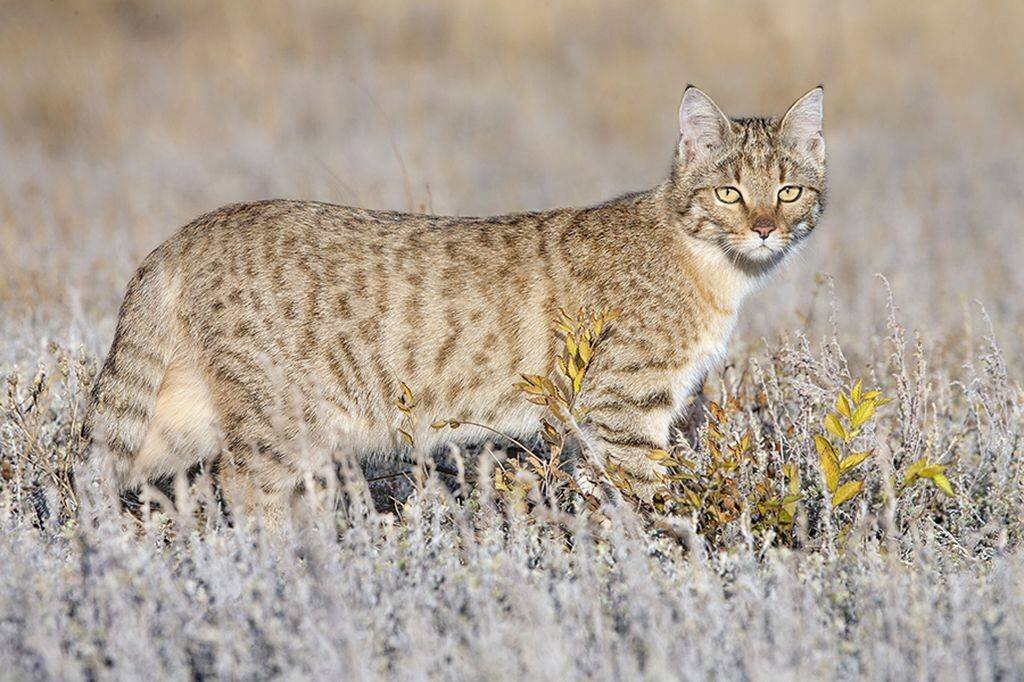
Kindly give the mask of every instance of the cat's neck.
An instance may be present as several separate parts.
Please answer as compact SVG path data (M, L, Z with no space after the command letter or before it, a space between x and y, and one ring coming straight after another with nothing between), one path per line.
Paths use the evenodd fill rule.
M753 275L741 268L718 246L709 242L681 233L683 267L690 271L696 282L712 297L717 308L734 315L748 295L759 288L765 277L764 275Z
M761 267L739 262L728 254L718 245L692 235L685 217L672 207L664 187L658 187L650 192L649 199L679 245L680 267L689 273L695 285L715 308L726 314L735 314L745 298L761 286L772 268L771 266Z

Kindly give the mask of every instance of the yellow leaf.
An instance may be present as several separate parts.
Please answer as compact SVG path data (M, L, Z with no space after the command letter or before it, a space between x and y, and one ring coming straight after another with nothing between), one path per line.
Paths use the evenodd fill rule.
M408 385L403 382L400 383L402 389L404 401L411 406L411 404L413 401L413 395L411 390Z
M853 388L851 392L851 396L855 404L859 404L861 401L862 379L858 379Z
M876 405L875 401L866 400L858 406L851 417L850 421L853 428L859 428L871 418L876 409Z
M909 465L905 472L904 479L904 484L907 485L914 481L919 476L922 469L927 466L927 462L926 458L922 458Z
M867 459L872 454L870 450L865 452L855 453L843 458L839 465L841 471L845 472L857 466Z
M744 433L739 443L739 449L740 453L745 452L749 449L751 441L751 433L749 429Z
M533 375L521 374L523 381L519 383L523 390L531 393L538 394L542 391L541 378L539 375Z
M835 448L828 439L821 435L818 434L814 436L814 441L819 457L829 452L835 459L836 455Z
M844 392L840 392L837 397L836 402L836 410L842 415L849 419L851 416L851 408Z
M820 435L816 435L814 438L819 455L820 464L825 477L827 489L831 492L835 491L838 484L840 473L837 454L833 446L827 439Z
M824 426L833 436L845 442L848 438L848 436L838 417L835 413L829 413L824 420Z
M930 464L920 469L918 475L924 478L934 479L934 476L941 475L946 467L944 465L936 464Z
M431 428L436 429L443 428L449 424L448 420L439 420L431 423Z
M932 482L943 492L950 497L954 497L954 492L951 484L947 477L943 474L939 473L931 477Z
M410 446L414 446L414 441L412 435L406 431L402 429L398 429L398 432L406 442Z
M702 506L702 501L700 497L694 492L686 488L685 493L691 506L696 510L699 510Z
M533 395L539 395L544 391L541 387L532 382L526 381L522 381L514 384L524 392Z
M590 343L586 337L579 343L579 356L583 364L588 364L592 356L592 349Z
M873 390L863 394L862 399L865 400L874 400L881 396L881 391ZM890 399L886 399L887 401Z
M785 467L785 472L787 479L787 490L792 494L797 494L800 489L800 481L798 468L794 463Z
M648 455L649 459L656 461L660 461L669 458L669 453L662 449L655 449Z
M833 496L832 503L832 507L835 508L854 497L859 493L863 486L863 481L849 481L837 489Z
M577 344L574 335L569 334L565 340L566 348L568 349L570 356L575 356L577 352Z
M826 457L821 459L821 463L825 476L827 488L830 492L834 492L837 488L839 479L839 470L833 459Z

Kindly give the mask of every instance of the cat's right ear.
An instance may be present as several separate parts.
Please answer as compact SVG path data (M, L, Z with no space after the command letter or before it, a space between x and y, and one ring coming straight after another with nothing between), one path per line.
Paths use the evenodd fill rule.
M705 157L713 150L722 146L731 128L729 120L708 95L692 85L688 85L683 94L679 111L680 138L678 150L680 160L686 165Z

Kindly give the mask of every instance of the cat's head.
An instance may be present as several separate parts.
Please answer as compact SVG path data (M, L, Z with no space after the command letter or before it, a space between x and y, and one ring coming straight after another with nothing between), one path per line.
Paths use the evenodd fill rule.
M691 85L684 92L679 112L680 135L669 186L670 209L683 217L682 223L689 234L724 251L737 266L754 273L766 271L812 232L823 210L825 187L825 145L822 133L823 90L819 85L797 100L782 118L751 118L729 119L706 94Z

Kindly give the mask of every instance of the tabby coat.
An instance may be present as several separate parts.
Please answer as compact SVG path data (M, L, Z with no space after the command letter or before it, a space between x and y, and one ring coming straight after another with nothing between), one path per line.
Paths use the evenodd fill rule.
M553 327L559 310L614 308L620 314L589 371L583 397L591 412L583 431L592 453L623 468L641 497L651 495L659 473L650 451L668 447L670 424L708 371L723 355L742 300L815 226L823 207L825 173L821 88L806 93L782 119L728 119L702 91L689 86L680 104L680 134L669 178L657 187L592 206L485 218L415 215L303 201L266 201L227 206L196 219L148 255L128 285L112 346L93 393L88 424L111 458L119 487L130 488L220 457L225 494L233 508L279 515L306 473L326 456L347 452L363 457L400 457L404 447L396 435L403 415L395 406L403 382L413 390L420 425L441 419L478 422L515 437L537 432L541 408L526 401L514 384L521 374L552 372L559 341ZM424 451L454 440L479 440L491 435L474 427L434 430L424 426L414 435Z

